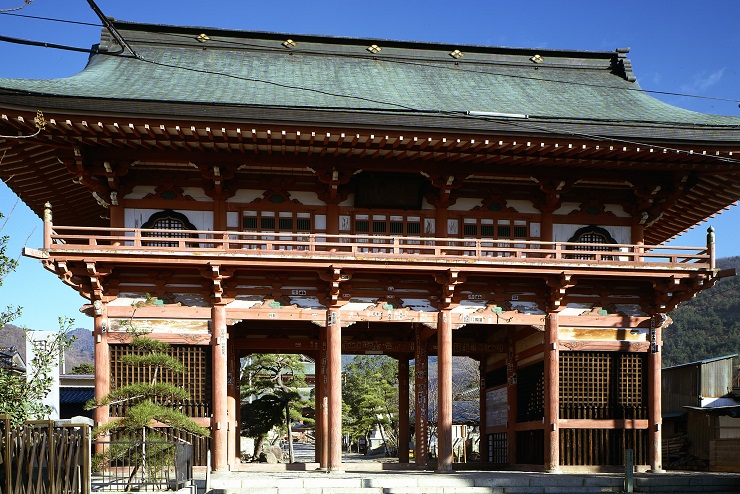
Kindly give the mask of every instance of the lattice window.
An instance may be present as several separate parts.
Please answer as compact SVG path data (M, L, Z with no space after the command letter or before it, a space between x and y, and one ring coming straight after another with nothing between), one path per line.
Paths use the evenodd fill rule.
M192 417L209 417L211 413L211 379L210 346L196 346L174 345L170 349L169 354L182 362L185 367L184 373L174 373L165 370L159 377L162 381L171 383L186 390L190 394L191 399L178 405L184 413ZM139 382L151 382L154 370L147 367L124 365L120 359L125 355L133 353L133 348L129 345L110 345L111 363L111 389ZM126 404L111 406L111 416L121 416L125 415Z
M478 238L480 232L480 239L513 240L525 240L529 239L530 223L525 220L495 219L489 218L473 218L469 217L463 219L463 227L461 232L463 237L473 237Z
M562 352L560 355L559 382L560 417L564 419L619 419L624 418L635 419L646 418L647 408L645 397L646 389L645 381L646 377L644 354L636 353L590 352Z
M273 211L242 211L242 230L247 232L258 231L262 233L310 233L312 230L312 224L314 219L311 212Z
M489 459L491 463L498 464L508 464L508 449L507 438L508 434L505 432L491 434L489 435L490 453Z
M620 406L625 408L634 409L638 409L644 407L645 401L645 391L647 387L644 381L645 375L644 355L635 353L619 354L619 375L620 373L618 400Z
M611 356L607 353L585 352L563 352L560 356L559 382L561 418L606 418L610 413L613 403L612 395L613 365Z
M583 251L613 251L617 249L610 244L617 244L616 240L612 237L606 229L591 224L590 226L579 229L575 233L568 241L588 245L574 245L568 246L568 250ZM574 259L595 260L597 255L593 254L572 254L567 257ZM599 256L603 260L612 260L613 256Z
M149 237L184 238L197 238L197 234L183 232L186 230L196 230L195 226L190 222L184 214L169 210L165 210L151 215L147 222L142 225L142 237ZM173 241L147 241L142 243L147 246L168 247L177 247L179 242Z

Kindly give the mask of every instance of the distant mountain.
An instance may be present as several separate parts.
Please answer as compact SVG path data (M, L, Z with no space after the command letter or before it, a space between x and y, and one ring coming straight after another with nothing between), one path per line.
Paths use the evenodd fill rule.
M81 328L76 328L69 334L76 339L65 353L65 369L69 374L73 368L81 364L94 362L94 343L91 331ZM7 324L4 328L0 329L0 347L15 347L25 360L26 341L23 329L11 324Z
M740 354L740 275L719 280L712 288L701 292L693 299L680 305L679 308L669 314L674 323L664 330L663 366L671 366L731 354ZM740 274L740 256L718 259L717 266L721 269L735 268Z
M91 330L78 328L69 333L76 338L65 354L65 358L66 362L65 367L67 373L71 373L72 369L77 366L84 363L94 364L94 342Z

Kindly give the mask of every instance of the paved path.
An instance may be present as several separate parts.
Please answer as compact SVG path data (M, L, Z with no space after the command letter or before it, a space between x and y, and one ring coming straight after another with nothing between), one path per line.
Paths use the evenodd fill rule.
M385 458L382 454L376 455L366 455L358 453L350 453L343 451L342 456L342 463L359 463L363 462L386 463L396 463L398 458ZM296 463L313 463L315 460L315 447L314 443L309 443L305 444L301 443L294 443L294 458Z

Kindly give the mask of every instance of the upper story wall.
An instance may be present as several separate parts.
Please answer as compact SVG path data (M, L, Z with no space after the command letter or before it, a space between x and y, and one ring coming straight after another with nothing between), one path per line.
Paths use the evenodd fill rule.
M254 186L234 189L227 197L214 199L212 191L196 187L162 187L139 185L121 199L124 215L112 221L112 226L138 228L148 224L155 215L165 210L173 210L183 215L195 230L216 230L404 236L411 237L444 237L568 242L577 241L629 244L643 240L634 233L637 222L611 194L611 202L602 202L594 198L593 190L587 189L571 193L568 201L560 200L545 207L542 193L533 187L512 187L487 184L466 183L457 189L439 188L419 175L399 174L399 179L385 190L383 182L371 184L376 190L363 190L361 183L352 179L337 187L337 194L328 198L327 185L316 180L307 181L288 176L281 176L279 187L267 180L264 187ZM405 197L404 180L410 178L409 197Z

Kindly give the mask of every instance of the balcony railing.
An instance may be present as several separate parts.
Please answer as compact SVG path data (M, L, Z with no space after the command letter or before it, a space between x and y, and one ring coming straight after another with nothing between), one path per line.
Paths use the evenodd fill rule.
M228 256L238 258L263 257L293 258L323 260L362 260L381 259L385 262L484 263L509 262L533 263L622 265L629 264L658 264L662 267L694 270L714 268L713 245L705 247L686 247L619 244L598 244L476 238L444 238L388 236L354 234L332 235L327 234L182 230L146 230L138 228L102 228L55 226L49 231L44 245L51 255L76 253L85 254L135 254L141 256Z

